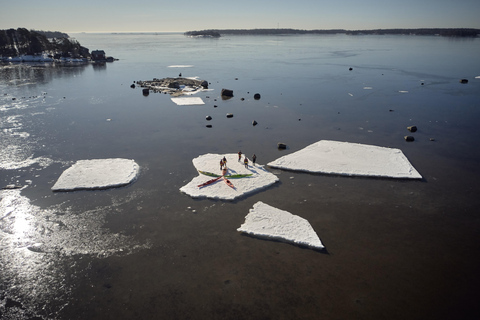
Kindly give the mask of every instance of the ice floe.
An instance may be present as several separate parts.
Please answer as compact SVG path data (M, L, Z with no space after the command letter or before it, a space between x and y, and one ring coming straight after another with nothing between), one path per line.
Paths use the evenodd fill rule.
M168 68L190 68L194 66L192 65L172 65L168 66Z
M117 158L110 159L80 160L63 172L55 184L51 189L54 191L66 191L84 189L101 189L124 186L135 180L139 172L139 167L134 160Z
M186 185L180 188L180 191L189 195L194 198L204 197L214 199L232 200L239 197L267 187L273 184L279 180L277 176L269 172L261 165L257 164L253 166L250 161L247 169L244 164L244 158L238 161L238 154L205 154L193 159L192 161L195 168L199 171L199 175L195 177ZM227 171L224 178L221 176L220 161L224 156L227 160ZM212 183L202 186L200 185L215 179ZM227 179L231 184L227 184Z
M175 98L171 98L171 99L175 104L180 105L201 105L205 104L201 97L177 97Z
M359 176L421 179L422 177L410 163L401 150L393 148L389 148L355 143L321 140L303 149L291 154L282 157L269 163L268 166L283 169L303 171L307 172Z
M261 202L257 202L249 212L245 218L245 222L236 230L238 231L262 238L286 241L316 249L324 249L323 244L309 222L305 219Z

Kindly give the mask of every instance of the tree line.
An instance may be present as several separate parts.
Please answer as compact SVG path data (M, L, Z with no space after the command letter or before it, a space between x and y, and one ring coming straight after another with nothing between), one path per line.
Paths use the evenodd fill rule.
M56 31L39 31L29 30L25 28L20 28L16 29L10 29L0 30L0 56L7 57L13 57L23 55L33 55L45 52L54 55L66 57L84 58L89 56L89 50L81 45L78 41L70 39L67 34Z
M383 35L435 35L457 37L475 37L480 35L480 29L466 28L427 28L405 29L383 29L361 30L330 29L322 30L308 30L283 28L283 29L279 28L275 29L212 29L197 31L188 31L184 33L187 36L209 36L218 37L222 35L286 35L309 34L337 34L360 35L368 34Z

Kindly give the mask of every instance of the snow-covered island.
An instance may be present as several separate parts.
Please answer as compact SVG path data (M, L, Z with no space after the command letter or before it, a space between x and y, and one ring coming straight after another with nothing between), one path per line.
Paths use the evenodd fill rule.
M322 140L308 146L303 149L268 163L268 166L276 168L316 173L332 174L354 176L366 176L379 177L398 178L421 179L422 177L410 163L401 150L393 148L389 148L355 143Z
M205 154L193 159L192 161L195 168L199 171L199 175L195 177L186 185L180 188L180 191L189 195L194 198L199 198L203 197L212 199L233 200L244 195L266 188L279 180L277 176L267 171L263 165L255 164L254 166L250 160L247 169L244 164L244 156L239 162L237 154ZM227 169L224 175L220 167L220 159L227 158Z
M257 202L249 212L245 218L245 222L237 230L237 231L261 238L284 241L320 250L325 248L315 231L307 220L283 210L278 209L262 202Z
M110 159L80 160L62 173L57 181L51 189L54 191L69 191L85 189L104 189L123 186L129 184L135 180L139 173L139 167L135 160L116 158Z

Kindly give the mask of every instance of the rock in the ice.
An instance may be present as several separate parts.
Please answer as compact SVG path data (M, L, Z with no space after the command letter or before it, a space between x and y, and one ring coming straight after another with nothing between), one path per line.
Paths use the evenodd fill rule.
M393 148L389 148L353 143L321 140L299 151L282 157L269 163L269 166L282 169L295 170L308 172L357 176L368 176L381 177L422 179L422 177L410 163L401 150Z
M221 96L232 97L233 97L233 90L227 89L222 89L221 94Z
M103 189L123 186L128 184L135 180L139 172L139 167L134 160L117 158L105 159L80 160L63 172L55 184L51 189L54 191L67 191L85 189Z
M202 155L192 160L194 167L199 171L199 175L195 177L186 185L180 188L180 191L189 195L194 198L200 198L202 197L214 199L233 200L237 198L257 191L266 188L279 180L277 176L267 171L262 165L256 164L255 166L249 165L246 169L243 161L238 161L238 153L231 154L208 154ZM227 171L225 176L230 182L232 186L226 183L225 179L221 177L217 180L205 186L200 186L210 180L218 178L223 173L220 169L220 161L224 156L227 160Z
M407 127L407 130L411 132L416 132L417 131L417 127L415 126L411 126Z
M259 237L290 242L300 245L307 246L316 249L324 249L322 242L308 221L300 217L279 209L273 207L262 202L257 202L249 212L245 219L245 223L240 226L237 230L238 231Z

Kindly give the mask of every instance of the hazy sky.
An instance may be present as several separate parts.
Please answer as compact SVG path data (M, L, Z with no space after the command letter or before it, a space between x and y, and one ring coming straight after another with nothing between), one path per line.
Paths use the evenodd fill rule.
M0 0L0 29L24 27L30 29L71 32L181 31L211 29L291 28L298 29L334 29L338 28L351 30L362 29L393 28L431 28L435 27L446 28L480 28L480 0L315 0L243 0L239 1L199 0L168 1L160 0L113 0L109 1L97 0Z

